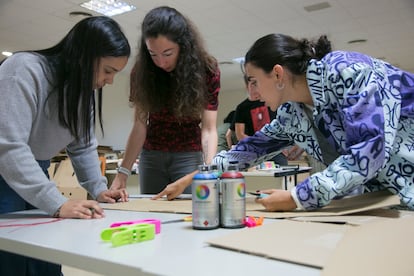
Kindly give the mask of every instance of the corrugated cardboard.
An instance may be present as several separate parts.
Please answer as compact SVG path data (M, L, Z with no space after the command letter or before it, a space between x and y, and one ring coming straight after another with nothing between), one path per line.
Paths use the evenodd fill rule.
M385 191L383 192L376 192L360 195L350 198L333 201L331 205L316 211L308 212L304 211L288 212L272 212L264 211L264 207L260 204L254 202L254 197L250 197L246 199L246 216L252 216L270 218L276 218L311 217L336 216L345 215L365 211L377 209L399 204L399 200L398 196L393 195ZM105 205L104 208L109 209L113 209L139 211L169 212L176 213L186 213L190 214L192 211L192 204L191 200L179 200L167 201L166 199L152 200L146 198L140 199L132 199L128 202L123 202Z
M172 201L169 201L165 199L153 200L146 198L141 198L139 199L131 199L127 202L120 202L112 204L101 204L104 209L128 210L130 211L153 212L181 213L186 214L192 214L192 201L187 199L176 199Z
M342 239L337 244L337 248L331 255L324 267L321 275L324 276L388 276L392 275L405 276L410 276L414 275L413 253L414 243L413 235L414 227L414 217L412 213L396 220L386 220L374 223L365 224L361 226L349 229Z
M295 221L312 222L334 223L338 224L361 225L366 223L370 223L378 221L384 221L388 219L393 219L402 217L404 214L404 211L401 211L393 209L376 209L374 210L366 211L348 215L336 216L314 216L302 217L288 218ZM410 211L405 211L406 212Z
M211 239L207 241L210 245L261 256L315 267L323 267L348 228L353 226L322 223L302 222L287 220L280 220L280 221L253 228L246 228L240 231L230 233L221 237Z
M266 212L262 205L247 204L246 209L250 215L257 216L263 216L267 218L283 218L302 217L333 216L339 216L382 208L400 204L399 196L394 195L387 191L379 191L377 192L372 192L346 198L335 200L332 201L329 205L317 210L311 211L301 211L301 210L289 212Z
M66 197L72 199L87 199L87 192L84 188L80 186L73 169L70 159L65 159L60 162L56 171L54 175L49 177L56 183L57 187L62 194Z
M399 275L403 276L414 275L414 267L412 263L412 248L414 248L414 240L412 236L414 225L414 212L406 211L394 211L401 212L395 219L390 218L367 220L358 226L352 226L348 224L324 223L284 220L227 234L223 236L207 240L209 244L218 247L261 256L315 267L324 268L323 276L388 275Z

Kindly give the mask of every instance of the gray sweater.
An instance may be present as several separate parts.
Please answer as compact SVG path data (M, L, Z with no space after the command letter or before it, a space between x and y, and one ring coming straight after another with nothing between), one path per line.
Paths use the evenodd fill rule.
M102 176L97 151L97 142L92 130L90 143L77 142L67 129L60 125L56 110L57 103L55 98L46 101L48 95L53 88L51 74L45 59L31 53L18 53L8 58L0 67L0 174L10 186L14 190L23 198L34 206L50 214L54 213L68 199L60 193L55 184L46 177L36 160L49 160L63 149L67 151L80 184L95 198L103 191L107 189L107 179Z

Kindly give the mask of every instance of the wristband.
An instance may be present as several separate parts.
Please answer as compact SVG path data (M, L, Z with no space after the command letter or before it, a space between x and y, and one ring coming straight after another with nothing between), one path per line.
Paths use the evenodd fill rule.
M129 176L131 175L131 171L124 167L120 167L117 169L118 173L121 173L126 175Z

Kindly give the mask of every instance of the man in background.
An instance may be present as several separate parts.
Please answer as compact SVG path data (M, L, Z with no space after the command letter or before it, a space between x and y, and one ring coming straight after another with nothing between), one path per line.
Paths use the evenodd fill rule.
M269 107L265 106L264 102L260 101L260 96L257 90L256 83L255 81L248 81L247 77L244 74L243 78L245 83L248 96L245 100L238 104L236 108L235 115L233 123L230 127L231 130L235 132L238 141L246 137L251 136L257 131L261 129L265 124L269 123L276 118L276 112L271 111ZM277 164L282 165L287 165L288 161L285 155L281 153L272 159L267 161L273 161Z
M232 145L236 144L238 140L234 132L230 130L230 127L234 119L235 111L233 110L229 112L229 113L224 119L222 124L218 126L217 131L218 137L218 141L217 152L219 152L223 150L227 151L227 150L231 149Z

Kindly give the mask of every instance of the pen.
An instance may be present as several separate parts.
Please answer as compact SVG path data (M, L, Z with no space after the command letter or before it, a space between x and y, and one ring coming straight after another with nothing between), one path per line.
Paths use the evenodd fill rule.
M192 216L186 216L186 217L179 219L170 220L166 221L163 221L162 224L166 224L180 222L191 222L192 220Z
M255 196L259 198L264 198L270 195L268 194L263 193L251 192L247 192L250 194Z

